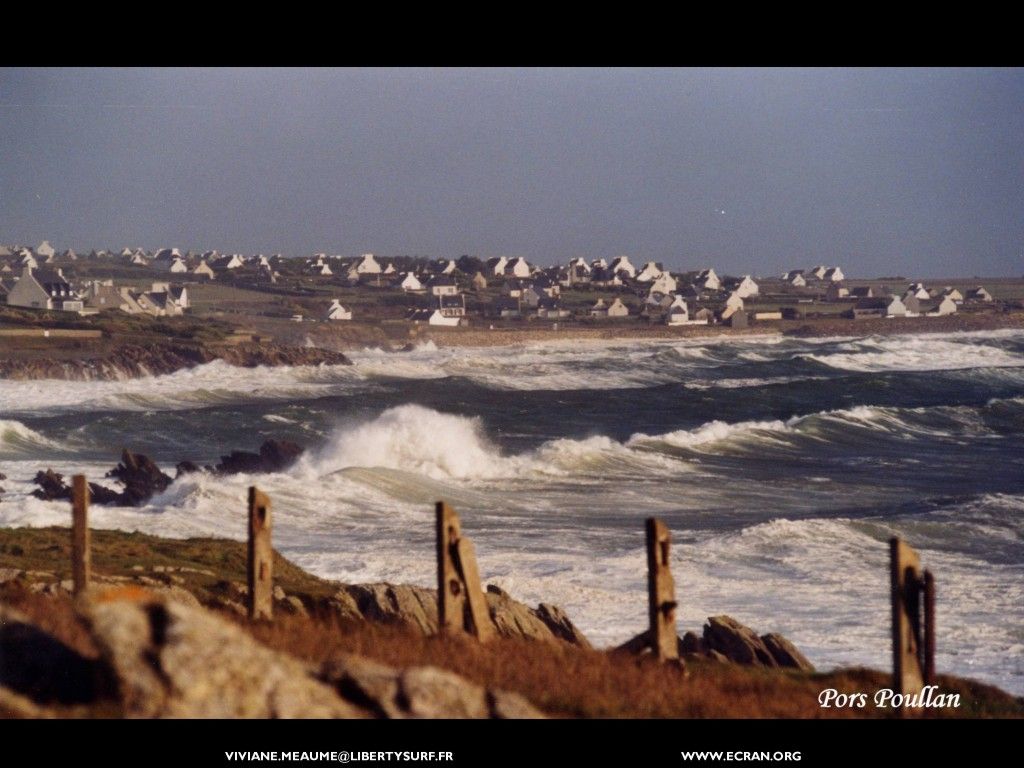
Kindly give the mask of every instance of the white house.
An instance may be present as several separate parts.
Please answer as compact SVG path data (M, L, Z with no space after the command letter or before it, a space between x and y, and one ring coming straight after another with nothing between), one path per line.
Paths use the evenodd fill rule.
M622 302L620 298L615 298L613 302L608 306L606 315L609 317L615 317L617 318L629 316L629 308Z
M313 270L314 274L318 274L322 276L330 276L334 274L327 262L322 262L314 265Z
M759 285L754 281L750 275L745 275L735 287L735 291L741 298L745 299L759 294Z
M458 285L454 279L445 275L441 275L435 277L428 283L432 296L452 296L458 294Z
M631 278L635 278L637 273L635 266L629 260L628 256L623 255L615 258L611 263L608 268L613 274L617 275L621 272L625 273Z
M729 310L742 310L744 307L744 302L743 298L739 296L738 291L733 291L727 298L725 304L725 308Z
M167 266L167 271L172 273L179 274L186 273L188 272L188 268L184 261L180 258L174 258Z
M505 274L505 270L508 264L508 260L503 256L499 257L495 257L488 259L486 263L487 267L491 271L494 276L501 276Z
M456 316L448 317L444 316L439 309L414 309L407 315L407 319L412 322L417 324L424 323L437 326L458 326L462 322L461 318Z
M456 262L450 258L446 260L441 260L434 265L434 270L437 274L446 275L452 275L456 269Z
M652 281L650 290L668 294L673 293L677 290L677 280L667 271L663 271Z
M796 287L805 287L807 284L806 280L804 276L803 270L792 270L784 275L784 281L790 285Z
M524 278L529 277L532 272L531 268L527 261L521 257L517 257L507 262L505 269L504 274L520 278Z
M145 255L145 254L137 252L132 255L130 263L134 265L144 266L148 266L149 262Z
M818 265L807 271L806 275L815 279L822 280L825 278L828 267L822 265Z
M947 285L943 290L941 295L945 297L947 296L956 303L959 304L964 301L964 295L957 289Z
M649 282L654 280L663 274L663 270L653 261L649 261L645 265L636 275L635 278L638 282Z
M682 297L677 295L673 299L665 315L665 321L667 325L683 325L689 323L689 310L686 302Z
M569 261L568 266L570 269L577 268L588 274L591 272L591 267L583 257L575 257Z
M211 280L215 279L215 273L208 263L205 260L201 260L197 266L192 270L192 274L198 277L204 277Z
M918 282L916 283L911 283L907 292L910 293L920 300L927 300L931 298L931 294L927 288L925 287L923 283Z
M991 294L982 286L978 286L967 291L966 298L969 301L991 302L994 300Z
M823 280L831 282L842 282L846 277L839 266L835 266L826 270Z
M84 307L82 300L65 279L60 269L49 269L36 271L31 267L25 266L19 279L10 290L7 297L7 305L12 306L48 310L81 311Z
M38 262L32 254L28 251L24 251L21 260L21 264L23 267L27 267L31 269L35 269L39 267Z
M392 275L396 273L396 270L393 263L389 262L384 268L382 274L385 275Z
M213 268L219 270L229 270L241 268L244 264L243 260L236 254L232 254L232 255L220 257L212 264Z
M345 321L353 319L351 310L345 309L339 300L335 299L330 306L327 312L327 320L332 321Z
M721 282L713 268L707 268L698 273L695 283L705 290L716 291L721 288Z
M949 296L947 295L940 298L936 306L926 313L930 316L943 316L953 314L957 312L957 307L955 301Z
M608 313L608 308L603 299L599 299L589 308L588 314L593 317L606 317Z
M381 266L372 253L367 253L362 255L360 260L355 267L358 274L379 274L383 271Z
M45 259L51 259L56 254L55 250L47 240L43 240L35 249L36 255Z
M486 289L487 285L487 280L481 271L477 271L471 279L471 284L474 290L480 291Z
M414 291L419 291L423 290L423 286L421 282L413 272L406 272L398 287L407 292Z

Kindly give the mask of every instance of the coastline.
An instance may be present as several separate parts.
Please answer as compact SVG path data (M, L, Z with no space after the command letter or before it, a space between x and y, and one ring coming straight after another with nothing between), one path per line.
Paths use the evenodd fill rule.
M183 344L171 341L153 343L150 339L123 337L114 344L107 342L92 346L87 342L56 339L20 345L7 341L0 360L0 380L120 380L167 374L219 360L238 367L343 365L352 363L343 353L377 347L399 355L429 341L438 347L497 347L544 343L634 341L638 342L701 339L721 340L766 337L824 338L851 338L876 335L916 335L1024 328L1024 312L964 313L949 316L860 320L817 318L756 324L744 329L699 325L672 327L662 325L608 324L597 326L530 327L458 328L409 326L405 336L385 336L377 326L356 324L339 327L324 325L300 329L288 327L273 330L265 341L232 343Z
M763 336L789 336L805 338L857 337L875 335L910 335L1024 328L1024 312L960 314L934 318L928 317L861 320L833 319L809 319L756 324L744 329L702 325L671 327L661 325L648 327L626 326L547 328L429 328L418 335L417 342L432 341L437 347L477 347L500 346L550 341L668 340L706 338L724 339Z

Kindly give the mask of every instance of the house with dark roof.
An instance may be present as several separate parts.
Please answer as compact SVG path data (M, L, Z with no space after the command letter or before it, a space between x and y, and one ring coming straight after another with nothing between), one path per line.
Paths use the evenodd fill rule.
M22 274L8 294L7 303L11 306L48 310L81 311L84 307L82 300L65 279L60 269L35 269L27 266L23 268Z

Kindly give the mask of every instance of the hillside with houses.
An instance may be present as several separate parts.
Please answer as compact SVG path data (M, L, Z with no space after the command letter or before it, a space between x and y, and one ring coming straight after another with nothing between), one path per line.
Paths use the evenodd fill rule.
M672 271L660 263L623 255L612 259L576 257L547 267L521 257L384 257L369 253L354 258L317 252L303 257L194 251L169 246L152 251L129 247L78 254L72 249L58 250L45 240L36 246L0 245L0 307L88 318L106 312L165 318L187 314L223 318L237 325L255 322L343 325L347 323L384 324L390 329L424 326L477 329L718 326L722 328L772 327L790 321L937 318L963 313L1003 313L1021 308L1022 281L941 281L931 284L907 278L851 279L839 265L820 265L769 276L720 274L712 265L696 265L689 271Z

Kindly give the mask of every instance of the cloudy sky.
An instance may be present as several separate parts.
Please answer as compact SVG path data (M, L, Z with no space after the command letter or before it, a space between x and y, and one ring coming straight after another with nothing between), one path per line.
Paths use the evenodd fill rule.
M1024 70L144 70L38 70L0 69L0 242L36 244L42 238L77 250L131 246L303 254L315 251L443 256L515 254L546 264L577 255L608 257L624 253L679 269L713 264L720 272L769 274L793 267L838 263L853 275L1024 275Z

